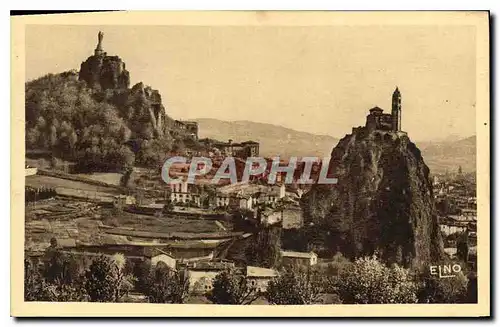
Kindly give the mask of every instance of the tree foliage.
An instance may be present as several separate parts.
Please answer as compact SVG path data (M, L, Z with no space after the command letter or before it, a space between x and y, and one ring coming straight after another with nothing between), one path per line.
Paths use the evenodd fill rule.
M272 304L285 305L313 304L320 302L320 295L323 289L323 282L320 276L309 271L300 271L290 269L282 272L279 277L269 282L266 295L267 300Z
M259 230L254 236L255 241L249 244L251 245L246 250L246 255L249 266L250 265L269 268L273 268L279 265L281 258L281 228L276 226L270 226Z
M189 287L189 281L186 275L183 273L169 269L166 265L157 265L151 272L146 288L145 293L147 295L149 302L156 303L184 303L187 299Z
M118 302L121 296L120 291L121 282L123 281L123 276L117 263L113 260L105 256L99 256L93 260L85 275L86 279L85 287L91 302Z
M256 300L259 295L256 289L248 285L245 276L238 274L233 270L227 270L220 273L215 277L212 290L207 297L211 302L218 304L234 304L243 305L250 304Z
M142 93L132 90L109 90L103 91L87 87L86 82L78 81L77 72L68 72L60 74L49 74L25 84L26 149L49 150L54 157L77 162L76 169L82 171L108 171L128 169L135 163L141 165L158 166L172 148L175 140L165 131L157 131L151 122L151 103ZM163 122L163 129L167 126L167 122Z
M343 270L338 278L337 287L339 295L343 302L347 304L366 304L389 303L415 303L417 300L417 294L418 286L411 276L410 271L395 264L390 267L383 264L376 256L359 258L347 269Z
M69 285L78 282L80 275L80 268L77 261L73 256L66 254L62 253L56 249L49 249L46 254L46 260L44 264L44 270L43 274L46 280L51 283L59 283Z
M58 301L65 302L84 301L87 299L85 291L81 286L83 280L80 278L75 278L69 283L64 281L64 279L53 279L51 283L44 278L42 269L35 263L29 260L25 260L25 267L24 289L25 301Z
M466 232L461 235L460 235L457 240L457 258L466 264L469 260L469 250L468 233Z
M432 275L427 272L419 275L420 287L418 294L419 303L462 303L468 295L472 298L473 294L473 290L468 290L468 284L466 276L461 271L452 278L439 278L438 276Z

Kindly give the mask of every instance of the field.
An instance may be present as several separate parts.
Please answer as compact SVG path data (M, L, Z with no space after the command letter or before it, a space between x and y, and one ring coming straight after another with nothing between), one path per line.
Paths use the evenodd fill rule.
M111 209L103 210L102 214L103 216L102 221L104 225L137 231L144 231L162 233L170 233L174 232L189 233L208 233L221 231L214 220L191 219L183 218L172 215L166 215L162 217L156 217L148 215L142 215L125 212L115 213ZM229 229L232 228L226 223L223 226Z
M210 240L227 236L228 232L232 230L232 225L225 220L203 219L199 211L191 212L184 210L179 213L161 214L159 209L156 215L146 215L139 213L133 213L114 208L109 203L113 200L114 196L120 194L120 189L115 187L96 184L91 181L85 183L85 178L107 183L113 184L119 181L119 174L86 174L82 175L68 175L82 178L82 180L71 180L52 176L40 175L26 176L25 185L36 188L42 187L55 189L57 195L53 198L28 203L25 208L25 249L34 254L39 254L44 252L50 244L51 238L56 238L61 246L72 247L79 245L128 244L132 242L144 244L153 241L157 242L176 241L180 245L195 239Z
M25 249L34 252L42 252L50 245L50 239L54 237L67 244L76 243L96 245L107 244L127 244L134 240L141 242L147 242L150 237L163 233L175 238L190 239L205 235L212 236L206 233L226 233L214 220L192 219L178 217L174 215L159 217L129 213L106 207L82 200L72 200L67 198L56 196L56 198L39 201L35 203L31 203L26 206L25 235ZM220 221L219 223L230 231L232 227L229 223Z
M38 175L34 175L32 176L27 176L25 179L26 186L37 187L41 187L54 188L57 192L57 188L70 189L81 191L82 193L86 193L90 194L94 192L113 194L120 194L117 190L111 187L108 187L93 185L87 183L75 181L48 176Z
M120 173L93 173L89 174L76 174L76 176L78 176L90 179L97 181L103 182L108 184L115 185L119 186L120 184L121 177L124 176Z

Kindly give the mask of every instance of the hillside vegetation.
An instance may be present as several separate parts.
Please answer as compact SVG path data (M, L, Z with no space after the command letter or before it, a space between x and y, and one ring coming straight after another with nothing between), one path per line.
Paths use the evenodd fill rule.
M151 100L148 96L148 89L141 84L130 89L109 89L104 91L97 88L89 88L84 81L79 81L77 72L72 71L59 74L49 74L25 84L26 113L26 150L45 150L55 157L76 162L78 171L117 171L129 168L134 165L159 165L167 152L183 148L185 137L176 133L172 119L165 114L163 130L159 131L151 122Z

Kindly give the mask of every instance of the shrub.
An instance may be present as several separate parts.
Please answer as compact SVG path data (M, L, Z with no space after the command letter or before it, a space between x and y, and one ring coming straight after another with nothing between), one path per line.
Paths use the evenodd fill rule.
M78 275L69 282L63 279L54 279L53 282L49 282L42 276L41 272L34 263L28 260L25 260L25 274L24 283L25 301L60 301L64 302L77 301L85 301L87 297L82 286L83 279Z
M313 304L319 302L323 284L318 275L307 272L300 272L296 270L288 270L281 273L279 277L269 282L266 295L267 300L272 304Z
M42 276L42 275L36 264L29 260L25 260L24 273L24 295L25 301L55 301L56 295L53 289L49 287L49 285Z
M477 277L475 273L473 273L469 275L467 286L467 289L464 301L466 303L477 303Z
M420 274L420 288L418 294L419 302L424 303L463 303L467 293L467 279L461 271L460 273L456 274L454 278L440 278L429 273Z
M60 252L56 249L51 249L47 251L47 259L44 264L44 272L43 276L49 283L64 284L69 285L77 281L80 277L80 268L76 260L73 256L64 254Z
M337 286L339 277L346 269L350 269L350 267L353 263L346 258L339 252L333 256L332 260L325 264L317 265L313 267L314 271L324 277L324 281L323 284L325 292L330 294L337 293Z
M343 302L349 304L400 303L415 303L417 299L416 293L418 288L411 275L409 270L395 265L388 267L379 261L377 256L370 257L358 258L349 268L342 271L337 282L337 287L339 295Z

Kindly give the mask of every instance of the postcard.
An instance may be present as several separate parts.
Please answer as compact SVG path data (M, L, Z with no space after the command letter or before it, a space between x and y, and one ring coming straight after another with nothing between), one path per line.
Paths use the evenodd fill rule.
M489 12L281 12L277 11L213 12L121 12L12 16L11 199L11 316L215 317L488 317L490 313L490 162Z

